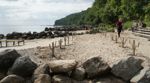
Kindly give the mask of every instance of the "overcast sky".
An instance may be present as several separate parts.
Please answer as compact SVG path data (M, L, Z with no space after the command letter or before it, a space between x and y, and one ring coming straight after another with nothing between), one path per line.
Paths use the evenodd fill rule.
M95 0L0 0L0 25L41 25L50 24L54 24L54 21L72 13L79 12L88 8L89 7L91 7L94 1Z

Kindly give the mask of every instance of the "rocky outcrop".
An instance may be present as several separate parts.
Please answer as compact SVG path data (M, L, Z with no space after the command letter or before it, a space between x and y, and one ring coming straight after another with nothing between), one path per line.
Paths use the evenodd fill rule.
M91 58L84 62L83 65L84 68L86 73L87 73L87 77L90 78L92 78L96 76L101 76L107 73L109 73L110 69L109 65L102 60L101 57L95 57Z
M118 77L120 77L125 80L128 81L134 77L142 68L141 63L144 62L140 59L133 57L128 57L125 59L121 60L116 63L112 65L112 69L111 72Z
M150 68L149 67L145 67L144 69L139 72L141 73L139 73L135 76L132 78L130 82L133 83L150 83Z
M21 56L22 55L18 54L16 50L13 50L10 49L6 50L0 53L0 72L2 73L6 73L8 70L13 64L17 58Z
M76 68L77 62L74 60L53 60L55 61L50 61L49 64L49 66L52 71L52 72L57 73L66 73L71 71Z
M7 76L0 81L0 83L25 83L24 77L23 79L22 77L15 75L9 75Z
M34 82L35 83L51 83L51 79L49 75L47 74L42 74L38 75Z
M80 81L85 79L85 69L81 67L80 67L78 68L77 68L73 71L72 76L74 79Z
M8 73L9 74L14 74L24 77L28 77L32 76L32 75L34 71L37 67L37 65L33 62L31 60L29 57L30 56L23 56L18 58L10 69Z
M7 50L5 51L0 53L0 79L0 83L128 83L129 81L132 83L150 83L150 68L145 67L142 71L142 67L143 68L141 64L142 64L143 60L140 59L135 57L128 57L119 61L115 63L110 67L105 61L103 61L101 57L93 57L87 60L83 63L79 65L77 64L79 63L74 60L53 60L45 63L44 61L37 66L36 62L40 62L38 61L34 61L38 58L31 57L33 55L31 54L26 54L17 52L14 50ZM26 55L31 55L30 57L28 56ZM5 71L4 73L4 69L6 69Z

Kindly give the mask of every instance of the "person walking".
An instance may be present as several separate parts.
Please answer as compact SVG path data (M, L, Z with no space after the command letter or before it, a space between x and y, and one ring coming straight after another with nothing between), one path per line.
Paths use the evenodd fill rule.
M119 19L116 23L117 29L118 37L120 37L121 32L123 29L123 23L121 18L119 18Z

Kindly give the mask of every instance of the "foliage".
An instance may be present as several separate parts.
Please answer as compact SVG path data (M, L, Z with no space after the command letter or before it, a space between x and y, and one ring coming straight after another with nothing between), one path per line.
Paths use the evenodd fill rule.
M123 29L131 29L132 25L132 21L128 21L124 23Z
M112 25L104 24L99 24L98 26L90 30L90 34L97 33L106 32L104 31L109 32L114 32L114 27Z
M145 22L148 27L150 27L150 20L149 22Z
M98 26L99 24L104 23L109 25L113 25L117 20L117 19L121 17L124 20L125 24L125 28L130 27L132 19L133 20L142 20L148 22L150 22L150 4L149 0L95 0L92 7L87 9L88 10L83 11L78 13L72 14L64 18L57 20L56 19L55 25L86 25L84 24L96 25Z

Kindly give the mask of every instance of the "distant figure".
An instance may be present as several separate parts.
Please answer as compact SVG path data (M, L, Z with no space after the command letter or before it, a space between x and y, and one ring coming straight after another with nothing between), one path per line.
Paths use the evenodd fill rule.
M122 29L123 31L122 25L123 27L123 23L121 17L116 23L118 35L119 38L121 33Z

